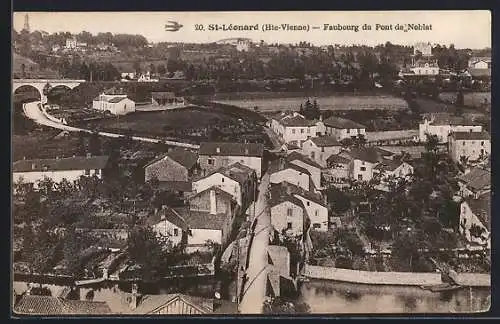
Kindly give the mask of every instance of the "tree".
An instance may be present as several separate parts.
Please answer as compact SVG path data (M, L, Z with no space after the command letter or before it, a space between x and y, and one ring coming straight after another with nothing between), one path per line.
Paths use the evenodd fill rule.
M350 209L351 205L351 203L349 197L344 193L338 189L334 187L331 187L327 189L326 193L327 199L331 209L336 213L343 213Z
M82 269L79 256L81 248L79 239L76 233L76 229L73 224L66 229L63 244L63 250L64 258L67 263L66 264L67 268L72 274L77 276L80 275Z
M136 74L140 74L141 72L141 65L139 61L135 61L133 64L133 68Z
M79 132L78 133L78 139L76 147L76 154L79 156L85 156L86 154L86 143L85 136L86 136L85 132L81 131Z
M97 132L93 132L91 136L90 135L89 149L90 153L95 156L97 156L101 155L101 140Z
M157 73L161 76L166 74L167 72L165 65L162 63L157 66Z

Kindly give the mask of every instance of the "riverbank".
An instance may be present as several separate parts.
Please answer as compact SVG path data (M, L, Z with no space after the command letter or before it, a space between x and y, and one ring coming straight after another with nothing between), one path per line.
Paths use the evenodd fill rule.
M320 279L360 284L383 285L408 286L416 286L439 285L443 283L440 273L423 273L401 272L376 272L364 271L336 268L330 267L314 266L306 264L304 271L304 276L313 279ZM477 287L491 287L491 274L467 273L459 273L456 278L457 284L464 286Z

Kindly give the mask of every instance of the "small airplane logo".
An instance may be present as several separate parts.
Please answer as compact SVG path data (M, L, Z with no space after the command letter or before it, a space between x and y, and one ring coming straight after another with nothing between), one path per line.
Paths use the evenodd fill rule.
M172 21L168 21L168 24L165 25L165 30L168 31L175 32L179 30L179 29L183 27L183 25L178 23L179 22Z

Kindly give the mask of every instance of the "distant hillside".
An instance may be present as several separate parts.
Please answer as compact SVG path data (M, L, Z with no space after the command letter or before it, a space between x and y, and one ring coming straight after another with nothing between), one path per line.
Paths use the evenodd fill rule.
M59 72L49 69L41 69L38 63L34 61L29 58L22 56L16 53L13 53L12 65L14 78L40 78L55 79L60 77Z

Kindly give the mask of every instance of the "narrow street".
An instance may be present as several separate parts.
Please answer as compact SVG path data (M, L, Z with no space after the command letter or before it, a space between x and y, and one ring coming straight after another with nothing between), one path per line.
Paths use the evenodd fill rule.
M255 209L255 214L251 214L252 227L254 230L250 232L249 238L250 242L248 257L246 264L241 264L240 266L246 267L246 279L243 285L243 290L240 294L241 298L239 308L240 313L245 314L261 314L263 310L263 305L266 293L267 281L267 268L268 264L267 251L269 243L271 226L270 219L270 212L267 203L267 197L269 182L269 174L265 174L262 179L259 189L259 193Z

